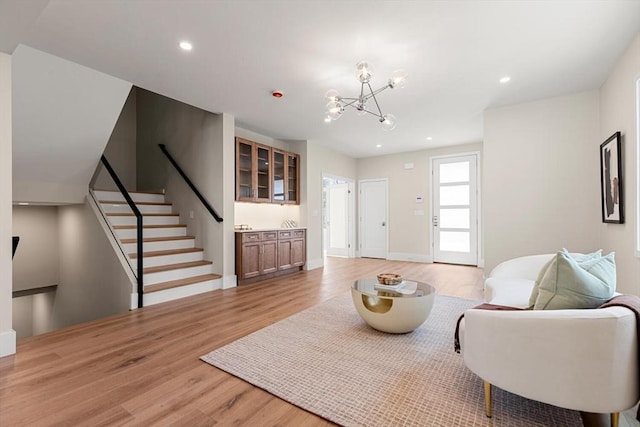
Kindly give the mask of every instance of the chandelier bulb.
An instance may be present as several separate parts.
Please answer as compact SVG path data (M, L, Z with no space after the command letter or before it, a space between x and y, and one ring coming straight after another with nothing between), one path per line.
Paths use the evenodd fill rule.
M343 106L337 101L330 101L326 106L326 112L327 116L331 118L333 120L337 120L340 116L341 118L342 113L344 110Z
M337 90L333 89L327 91L325 95L326 98L331 101L338 101L340 98L340 96Z
M394 115L390 114L386 114L380 118L380 121L383 128L383 130L390 131L394 129L395 129L397 122L396 118Z
M395 70L391 75L389 81L389 86L392 88L402 88L404 87L406 83L407 75L406 71L402 70Z
M373 75L373 68L365 61L360 61L356 66L356 76L358 80L362 83L369 83Z

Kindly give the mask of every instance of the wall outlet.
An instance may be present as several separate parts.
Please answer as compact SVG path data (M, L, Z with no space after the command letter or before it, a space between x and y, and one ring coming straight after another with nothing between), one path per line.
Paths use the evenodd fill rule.
M189 214L190 219L193 219L194 217L194 211L190 211Z

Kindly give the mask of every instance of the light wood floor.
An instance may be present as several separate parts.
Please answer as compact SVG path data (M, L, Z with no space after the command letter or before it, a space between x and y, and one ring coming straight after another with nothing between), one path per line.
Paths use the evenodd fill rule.
M353 280L360 277L372 277L379 272L397 272L405 277L433 284L440 294L471 298L481 298L482 270L470 267L385 261L381 260L328 258L324 268L210 293L143 309L37 336L19 340L17 355L0 359L0 426L64 425L68 426L129 425L223 426L232 425L267 426L315 426L330 425L325 420L304 411L199 360L201 355L334 296L347 294Z

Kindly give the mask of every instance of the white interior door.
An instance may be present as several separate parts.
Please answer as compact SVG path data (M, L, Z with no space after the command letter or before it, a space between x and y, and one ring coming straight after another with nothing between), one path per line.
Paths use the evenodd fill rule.
M381 179L379 180L362 180L359 182L360 188L359 206L360 228L360 257L382 258L386 260L387 254L388 221L387 216L387 179Z
M326 245L327 256L336 256L349 257L349 239L348 218L349 186L346 182L337 184L331 184L326 187L326 202L327 206L326 235L327 240Z
M433 214L432 223L434 250L433 262L439 262L456 264L477 265L478 261L478 219L477 176L477 154L432 159L433 207Z

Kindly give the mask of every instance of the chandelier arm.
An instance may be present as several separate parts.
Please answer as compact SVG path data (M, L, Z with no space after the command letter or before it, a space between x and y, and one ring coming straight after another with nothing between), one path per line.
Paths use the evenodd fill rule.
M379 113L379 115L378 117L382 118L383 115L378 103L378 102L372 89L369 83L367 83L368 86L371 92L371 96L375 102L377 108Z
M365 112L369 114L373 115L381 119L383 119L383 116L376 113L375 112L364 109L359 111Z
M372 92L373 95L376 95L385 90L392 87L390 84L386 84L388 85L381 87L378 89Z
M353 104L360 100L353 98L342 98L343 102L345 99L350 100L350 102L344 103L343 107L345 107L349 106L355 108Z

